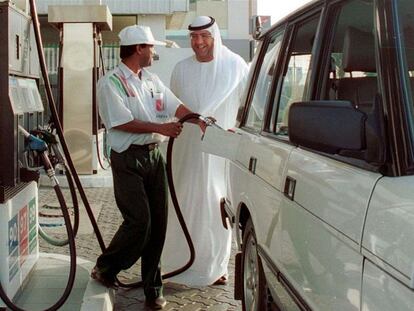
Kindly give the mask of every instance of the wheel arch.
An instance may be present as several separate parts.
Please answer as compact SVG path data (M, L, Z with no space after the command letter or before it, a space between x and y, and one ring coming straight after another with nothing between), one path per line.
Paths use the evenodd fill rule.
M248 220L251 218L251 214L247 206L244 202L242 202L239 204L238 215L238 227L240 231L239 235L241 243L243 236ZM242 243L238 244L241 246Z

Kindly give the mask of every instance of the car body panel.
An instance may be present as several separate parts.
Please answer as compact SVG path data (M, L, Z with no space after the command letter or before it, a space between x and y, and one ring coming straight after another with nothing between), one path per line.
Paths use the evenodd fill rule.
M368 210L362 245L364 249L402 273L405 277L405 282L408 286L413 283L414 263L414 245L412 241L414 234L414 180L412 176L405 176L396 178L383 177L378 183L373 194L370 206Z
M291 155L287 175L296 180L296 186L294 200L298 205L304 208L310 213L348 237L356 243L360 243L364 219L370 196L376 182L382 175L372 172L360 169L333 159L301 149L295 149Z
M330 158L301 149L296 149L290 154L286 175L296 180L295 189L293 200L284 196L279 219L281 229L277 233L282 241L272 247L270 251L271 257L281 263L286 273L286 277L315 310L359 310L362 268L363 257L360 252L360 243L364 217L368 204L368 200L377 180L381 175L359 169ZM282 248L281 256L277 250L279 247Z
M414 310L414 297L411 289L405 286L400 282L369 261L366 261L364 265L363 285L362 308L363 311L387 311L391 310L406 311Z
M230 166L230 178L232 182L229 190L233 195L239 197L231 199L232 202L240 202L244 192L248 192L248 198L249 202L243 202L249 209L255 211L260 209L260 213L251 212L256 231L257 239L261 241L268 241L274 228L274 222L277 217L279 203L283 195L280 190L282 186L284 171L290 152L294 147L288 144L279 142L265 137L260 137L256 135L244 132L239 147L237 163L248 173L244 179L240 176L236 175L237 166ZM256 158L256 169L255 173L248 170L251 157ZM237 181L247 184L241 193L240 191L243 187ZM264 247L268 247L269 242L264 242ZM272 170L266 169L272 166Z
M280 262L286 277L301 296L315 310L359 310L360 287L362 270L362 263L363 259L356 245L349 243L349 239L344 241L343 236L338 235L325 223L295 203L286 199L282 207L280 219L281 226L282 252L280 259L278 253L272 247L271 252L272 258L277 258Z
M234 229L238 238L239 248L243 251L240 238L248 219L252 220L256 232L257 248L266 275L267 287L278 307L282 310L414 310L414 245L411 241L414 234L414 185L412 181L414 172L414 118L412 113L414 101L412 79L414 72L405 62L411 60L405 52L412 53L411 45L406 45L412 28L413 2L406 0L320 0L302 8L276 25L260 39L262 50L256 54L254 66L250 70L250 83L236 132L242 134L235 161L229 162L229 197L235 217ZM347 100L349 108L361 116L355 124L348 124L344 118L342 129L347 132L342 134L336 128L342 125L338 118L321 110L308 118L318 120L310 130L303 118L292 119L297 123L280 122L285 113L283 95L288 93L290 86L292 94L300 91L299 99L292 95L289 99L292 105L299 101L303 103L329 102L335 110L338 102ZM270 56L266 52L280 29L285 29L280 52L271 67L262 70L263 59ZM351 148L340 139L326 140L332 132L353 143ZM254 113L254 101L257 97L264 110L262 114ZM269 73L267 88L260 88L260 83ZM294 133L305 140L293 140ZM320 14L317 28L313 21ZM367 49L357 49L366 43ZM302 43L309 47L303 51ZM314 142L309 146L303 142ZM256 96L255 91L264 93Z
M294 146L284 143L279 142L279 141L255 134L244 132L241 139L237 155L237 161L246 168L249 168L250 158L256 158L255 170L254 174L274 188L281 191L283 183L283 175L285 166L289 155ZM268 170L270 166L272 169Z

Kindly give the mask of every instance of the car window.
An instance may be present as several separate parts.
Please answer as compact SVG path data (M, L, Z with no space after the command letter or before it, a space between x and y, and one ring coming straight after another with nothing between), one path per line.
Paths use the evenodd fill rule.
M376 95L378 93L377 68L375 57L374 23L373 16L374 9L372 0L355 0L347 2L339 9L339 13L334 33L333 41L329 55L330 61L329 67L326 74L329 76L325 90L325 98L331 100L344 100L351 101L354 107L364 112L368 113L372 110Z
M261 130L265 112L265 108L269 94L270 87L272 82L275 70L275 66L280 49L281 42L283 37L283 32L278 32L273 35L271 39L264 55L260 70L247 117L245 125L246 126L254 129Z
M409 87L411 92L410 96L412 100L411 102L414 103L414 18L414 7L412 4L412 0L398 0L398 11L400 19L401 27L403 34L403 38L406 61L405 64L408 75L409 83ZM414 126L414 117L413 115L414 107L411 107L411 121L410 119L412 129Z
M319 20L319 14L295 26L292 43L289 49L289 54L287 60L287 64L283 72L284 72L280 96L276 97L277 102L273 111L270 125L272 130L277 134L287 135L288 127L288 115L290 105L294 102L300 101L304 98L307 78L312 58L312 51Z

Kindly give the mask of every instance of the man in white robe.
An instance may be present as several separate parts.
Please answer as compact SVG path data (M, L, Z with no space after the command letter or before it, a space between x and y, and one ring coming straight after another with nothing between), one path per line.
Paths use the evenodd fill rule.
M221 158L201 152L201 131L191 124L186 123L180 138L175 141L173 157L173 176L178 200L195 247L195 261L188 270L171 280L192 286L202 286L215 284L224 284L227 276L227 267L231 250L231 231L224 228L221 221L219 203L221 198L226 197L225 160ZM176 64L171 77L171 89L179 99L186 103L191 110L204 116L213 116L221 127L226 129L234 127L248 68L246 62L238 55L223 46L218 26L213 17L199 16L189 26L191 45L196 54ZM170 207L166 242L163 252L163 271L168 272L178 269L188 262L190 252L173 208Z

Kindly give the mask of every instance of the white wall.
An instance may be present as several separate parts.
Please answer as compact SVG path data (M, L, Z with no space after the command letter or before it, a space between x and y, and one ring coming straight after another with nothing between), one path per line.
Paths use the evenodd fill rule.
M221 29L225 29L228 28L227 3L223 1L211 1L199 0L196 4L196 9L195 14L196 16L201 15L211 16L214 17L217 22L217 23Z
M248 0L241 1L239 0L228 0L228 8L227 12L228 16L228 38L233 39L249 39L249 27L250 17L249 13L250 9Z
M150 27L153 34L156 40L163 41L165 40L166 36L166 32L165 30L166 26L165 15L138 15L138 24L141 25L145 25Z
M148 69L152 72L157 74L166 86L170 86L170 80L171 74L177 62L193 54L192 48L176 48L156 47L155 49L159 57L159 61L154 61L152 66Z

